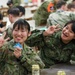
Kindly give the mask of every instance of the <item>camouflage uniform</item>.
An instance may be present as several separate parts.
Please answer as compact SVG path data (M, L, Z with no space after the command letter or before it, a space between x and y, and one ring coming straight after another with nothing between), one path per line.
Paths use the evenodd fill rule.
M5 38L8 38L9 36L10 40L13 39L12 34L13 27L14 23L20 18L16 18L15 22L13 23L9 26L7 26L9 27L5 30L6 34Z
M47 25L55 25L59 24L61 28L69 21L71 20L75 20L75 13L66 11L58 10L57 11L49 15L49 18L47 20Z
M25 44L24 43L24 48L22 50L22 55L19 59L15 57L13 53L14 51L14 47L13 47L15 43L14 40L11 40L10 42L3 45L0 49L0 71L3 73L0 75L28 75L26 74L31 73L31 68L33 64L39 64L39 65L42 69L44 66L43 62L41 60L37 54L29 47Z
M72 3L72 0L67 0L67 4Z
M72 53L75 53L75 44L74 46L73 42L67 43L69 44L64 44L61 39L60 36L61 32L58 32L50 36L45 37L47 36L43 36L42 32L43 33L44 32L37 30L35 30L33 34L32 32L32 34L28 39L26 42L29 46L36 46L40 47L40 53L39 53L41 58L45 64L45 65L47 68L51 66L52 65L62 63L69 63L71 58Z
M33 18L35 21L35 25L37 26L41 25L45 25L47 23L47 19L49 15L51 12L49 12L48 13L47 8L50 2L54 3L54 0L51 0L43 2L41 6L38 8L34 14Z
M13 39L12 34L12 28L9 27L5 32L6 32L6 34L5 38L8 38L9 36L10 40Z
M13 5L16 6L20 5L21 1L19 0L13 0Z

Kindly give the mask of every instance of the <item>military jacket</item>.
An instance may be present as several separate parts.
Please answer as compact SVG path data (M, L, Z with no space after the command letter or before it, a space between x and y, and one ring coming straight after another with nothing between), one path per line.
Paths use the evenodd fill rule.
M71 20L75 20L75 13L67 11L57 10L57 11L49 15L49 18L47 20L47 25L55 25L59 24L62 29L63 27L67 22Z
M50 2L54 3L54 0L51 0L43 2L39 8L38 8L34 14L33 18L35 21L35 25L37 26L42 25L46 25L47 21L47 19L49 15L51 12L48 12L47 8Z
M40 49L40 53L39 54L41 58L45 64L47 68L51 66L52 65L60 63L69 63L69 62L71 58L72 53L75 53L75 47L74 43L70 42L71 43L65 44L63 43L60 37L61 33L62 32L58 32L50 36L45 37L47 36L43 36L42 32L44 31L35 30L32 34L28 39L26 42L29 46L38 46Z
M14 53L14 47L15 43L12 39L9 43L3 44L5 45L1 47L0 50L0 71L3 73L0 75L28 75L26 74L31 73L31 69L33 64L37 64L41 67L39 68L43 68L44 66L44 64L36 53L29 47L25 44L24 43L24 48L22 50L22 54L20 58L18 59L14 56L13 51Z
M13 0L13 3L14 7L19 6L21 2L21 0Z
M9 27L5 32L6 32L6 34L5 38L8 38L9 36L10 40L13 39L12 34L12 28Z

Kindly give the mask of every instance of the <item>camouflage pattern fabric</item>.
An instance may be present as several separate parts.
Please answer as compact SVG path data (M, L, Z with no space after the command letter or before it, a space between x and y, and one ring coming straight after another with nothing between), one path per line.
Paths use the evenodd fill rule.
M68 21L75 20L75 13L66 11L57 10L57 11L49 15L49 19L48 17L47 22L48 27L50 25L55 25L59 24L62 29L63 27Z
M19 6L21 2L21 0L13 0L13 3L14 7Z
M51 65L62 63L69 63L71 58L72 53L75 53L75 45L71 42L67 44L64 44L61 39L60 36L61 32L58 32L53 35L47 37L43 36L42 32L44 31L35 30L32 34L27 40L26 43L30 46L38 46L40 49L40 53L39 53L41 58L45 64L48 69Z
M26 74L31 73L31 68L33 64L37 64L41 67L39 68L43 68L44 66L44 64L36 53L29 47L25 44L24 43L24 48L22 50L22 56L18 59L14 56L13 51L14 53L14 47L12 47L16 44L15 43L12 39L9 43L7 43L0 48L0 71L2 74L0 75L28 75Z
M72 0L67 0L67 4L72 3Z
M5 32L6 32L6 34L5 38L8 38L9 36L10 40L13 39L12 34L12 28L9 27Z
M38 8L34 14L33 18L35 21L35 25L37 26L42 25L46 25L47 21L47 19L49 15L51 12L48 12L47 8L50 2L54 2L54 0L50 1L52 0L48 1L46 1L42 3L42 5Z

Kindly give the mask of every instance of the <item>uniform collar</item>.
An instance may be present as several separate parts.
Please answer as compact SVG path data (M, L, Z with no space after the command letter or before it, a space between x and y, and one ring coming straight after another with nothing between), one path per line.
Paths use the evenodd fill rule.
M57 12L64 12L64 10L58 9Z

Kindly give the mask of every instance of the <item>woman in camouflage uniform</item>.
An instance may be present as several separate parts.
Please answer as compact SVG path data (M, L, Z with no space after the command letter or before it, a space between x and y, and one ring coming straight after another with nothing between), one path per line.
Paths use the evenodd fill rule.
M14 24L12 33L13 37L13 40L12 40L7 43L5 43L3 37L0 37L0 73L3 73L0 75L28 75L26 74L31 73L31 68L33 64L37 64L41 67L39 68L43 68L44 66L43 62L41 60L37 54L29 47L24 43L27 38L30 34L30 26L29 25L25 20L21 19L19 20L17 20Z
M27 44L30 46L37 46L41 49L40 50L39 54L41 58L45 64L47 68L51 66L52 65L62 63L70 63L70 59L72 59L75 55L75 54L73 56L73 53L75 53L75 25L75 21L71 21L67 23L62 30L62 33L61 30L59 32L55 33L53 32L55 32L60 29L58 27L53 25L54 26L50 26L46 31L35 30L29 38L28 37Z

